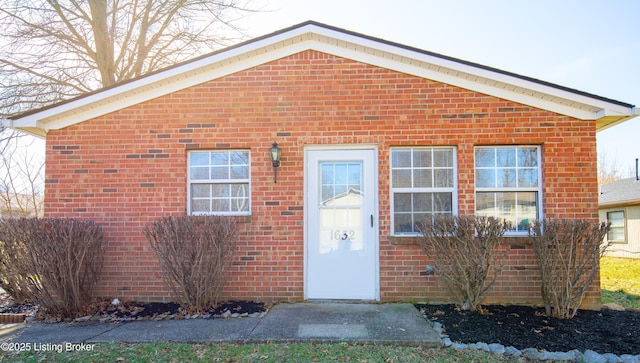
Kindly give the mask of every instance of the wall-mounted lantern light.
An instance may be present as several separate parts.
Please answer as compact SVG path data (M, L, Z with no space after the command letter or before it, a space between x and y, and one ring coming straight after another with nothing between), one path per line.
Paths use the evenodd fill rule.
M277 169L280 165L280 160L282 151L278 146L277 142L274 141L270 150L270 155L272 163L272 166L274 170L274 183L277 183L276 175Z

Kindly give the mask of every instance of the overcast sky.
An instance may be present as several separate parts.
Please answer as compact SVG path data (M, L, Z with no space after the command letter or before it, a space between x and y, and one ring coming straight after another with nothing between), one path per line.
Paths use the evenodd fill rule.
M259 36L309 20L315 21L395 42L509 71L624 102L640 106L640 0L495 0L288 0L255 0L253 4L269 10L246 18L244 25L251 37ZM626 177L635 167L635 158L640 158L640 117L598 133L598 152L605 154L608 160L615 161Z

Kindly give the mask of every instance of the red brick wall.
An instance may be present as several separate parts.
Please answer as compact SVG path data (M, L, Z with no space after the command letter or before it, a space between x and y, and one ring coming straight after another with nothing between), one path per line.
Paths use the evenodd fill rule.
M142 233L143 225L160 216L186 214L187 150L239 148L251 150L251 217L245 218L231 279L225 289L226 298L299 301L303 299L303 149L305 145L369 143L379 146L380 287L382 301L410 300L447 301L447 292L436 276L425 276L423 272L428 261L422 251L406 239L390 238L389 147L449 145L457 146L459 214L474 213L474 145L542 145L544 214L548 217L597 219L596 154L595 122L575 119L452 86L316 52L307 51L53 132L47 134L46 215L52 217L72 217L92 219L104 226L109 250L98 292L103 297L142 300L164 300L171 296L160 278L159 269ZM540 302L533 254L525 239L510 238L508 262L491 295L491 301L522 303ZM275 139L283 149L282 166L278 171L278 181L275 185L267 151ZM594 285L589 302L599 304L598 289Z

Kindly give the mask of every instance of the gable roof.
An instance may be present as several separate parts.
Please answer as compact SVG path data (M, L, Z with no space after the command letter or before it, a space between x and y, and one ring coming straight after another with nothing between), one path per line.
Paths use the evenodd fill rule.
M584 120L596 120L596 129L600 131L639 115L640 111L634 105L610 99L494 68L434 53L315 22L309 21L260 37L106 88L101 89L43 108L21 114L3 122L6 126L44 138L48 131L67 127L136 104L303 51L311 49L369 64L441 82Z
M599 208L608 207L630 205L640 205L640 180L638 180L635 178L622 179L608 184L602 185L599 197Z

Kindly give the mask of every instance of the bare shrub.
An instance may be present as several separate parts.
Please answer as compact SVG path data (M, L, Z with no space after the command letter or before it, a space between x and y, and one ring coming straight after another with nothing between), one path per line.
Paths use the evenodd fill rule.
M504 255L498 251L498 247L502 242L504 234L509 227L507 222L491 217L463 216L436 216L421 224L418 229L421 234L419 243L434 263L435 271L444 281L458 306L465 310L478 310L486 292L490 289L501 270L503 263Z
M570 318L574 317L583 301L588 290L598 273L599 267L599 260L607 246L603 241L609 229L609 224L579 220L557 219L545 219L544 222L537 221L529 230L529 236L538 260L541 282L541 293L547 316L552 314L559 318Z
M201 312L216 304L227 279L237 236L235 222L233 218L217 216L181 216L179 217L163 217L147 225L144 230L145 235L158 259L163 272L164 279L184 305L193 312Z
M92 221L56 218L0 219L0 278L2 287L19 301L32 301L40 305L47 313L64 317L74 317L91 299L92 290L98 280L104 258L103 229Z

